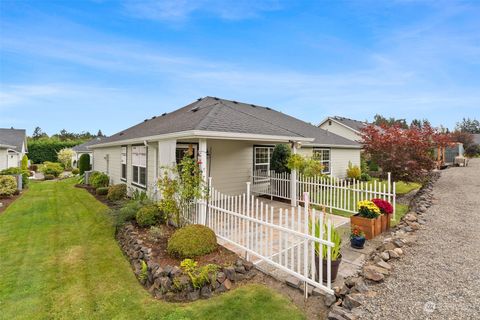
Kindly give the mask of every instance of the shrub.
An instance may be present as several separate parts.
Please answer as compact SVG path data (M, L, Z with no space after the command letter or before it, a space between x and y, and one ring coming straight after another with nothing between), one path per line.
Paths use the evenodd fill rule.
M70 169L71 167L72 162L72 158L74 154L74 151L70 148L64 148L57 152L57 157L59 162L60 161L63 165L65 169Z
M276 145L273 151L270 162L270 166L271 170L273 170L278 173L289 172L290 172L289 168L287 166L288 160L291 155L291 151L289 146L285 144L279 144L277 145Z
M139 209L137 213L136 214L136 220L138 224L142 227L145 227L150 226L155 224L159 221L160 215L160 211L157 205L148 205Z
M72 170L72 174L76 175L79 174L79 169L77 168L73 168Z
M22 176L22 184L25 189L28 186L30 173L28 170L22 170L21 168L15 167L10 167L10 168L0 171L0 175L17 175L21 174Z
M151 226L151 227L148 233L149 233L150 239L155 242L159 241L164 235L165 234L162 228L160 227L155 226Z
M17 185L15 177L8 175L3 175L5 176L0 176L0 197L9 197L15 194L17 190Z
M92 170L91 169L90 160L90 155L88 154L82 154L79 159L78 164L78 168L80 172L80 174L82 174L86 171Z
M110 178L104 173L98 172L96 171L92 173L89 178L89 183L92 187L96 188L103 187L108 187Z
M360 167L356 165L352 165L352 164L353 163L349 162L347 170L347 177L351 179L360 179L361 175L361 171Z
M56 177L54 175L50 174L45 174L44 176L44 180L52 180Z
M59 163L51 162L45 161L47 162L44 162L40 170L42 173L47 174L54 175L52 176L57 177L63 172L63 168L61 164Z
M96 188L96 191L95 191L97 195L107 195L108 193L108 189L110 188L106 187L100 187Z
M217 242L215 234L212 230L205 226L201 225L188 225L188 226L178 229L171 237L168 242L167 250L170 255L180 258L192 258L213 252L217 247Z
M121 225L128 221L134 221L136 217L136 213L142 208L144 204L142 202L138 201L130 201L124 205L118 212L117 221L117 225Z
M21 164L21 169L24 170L28 170L28 159L27 155L25 155L22 157Z
M32 171L37 172L38 168L39 167L35 164L31 164L33 165L30 165L29 169Z
M126 184L122 184L124 183L120 184L113 185L108 188L108 192L107 199L111 201L116 201L121 200L125 198L127 193L127 188Z
M370 175L369 174L364 172L364 173L361 174L360 179L362 181L370 181L372 179Z
M287 167L291 170L297 170L301 174L308 177L317 176L321 175L324 168L320 161L313 157L304 157L298 154L293 154L288 158Z
M198 263L191 259L185 259L181 262L180 266L183 272L185 272L189 276L193 286L196 289L198 289L209 283L216 281L216 273L219 268L217 265L211 264L206 265L198 268Z

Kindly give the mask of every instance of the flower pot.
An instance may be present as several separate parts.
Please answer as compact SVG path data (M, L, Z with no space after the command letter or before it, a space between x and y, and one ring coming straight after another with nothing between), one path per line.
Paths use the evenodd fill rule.
M363 249L364 245L366 240L364 236L360 236L362 237L353 237L350 239L351 245L352 248L359 249Z
M374 226L375 230L374 232L374 236L380 235L382 232L382 216L384 215L381 215L374 219L375 223Z
M372 219L361 217L357 214L350 217L352 227L354 225L356 226L365 233L365 237L368 241L369 240L376 236L375 231L375 223L376 219Z
M332 284L335 281L338 274L339 267L341 263L342 257L341 253L337 260L332 260L331 263L331 271L330 278ZM326 259L322 259L322 279L325 284L327 281L327 261ZM317 281L321 281L319 279L319 258L316 254L315 257L315 261L316 273L315 277Z

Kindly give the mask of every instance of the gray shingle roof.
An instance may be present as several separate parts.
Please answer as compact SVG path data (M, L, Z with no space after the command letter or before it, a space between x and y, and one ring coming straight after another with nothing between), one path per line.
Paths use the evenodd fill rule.
M106 138L102 137L97 137L93 139L81 144L77 145L72 148L73 151L78 152L87 152L92 151L86 147L91 146L97 144L101 142Z
M339 145L357 147L359 144L319 128L313 125L290 116L266 107L211 97L205 97L170 113L154 117L102 140L102 143L107 143L158 135L192 130L269 135L305 138L314 138L314 144L323 145Z
M14 150L20 152L22 151L22 146L25 141L25 148L27 147L26 144L26 130L24 129L17 129L9 128L11 129L5 128L0 128L0 145L5 145L14 147Z
M331 118L356 131L360 131L369 124L365 123L367 122L364 122L356 120L338 116L335 116Z

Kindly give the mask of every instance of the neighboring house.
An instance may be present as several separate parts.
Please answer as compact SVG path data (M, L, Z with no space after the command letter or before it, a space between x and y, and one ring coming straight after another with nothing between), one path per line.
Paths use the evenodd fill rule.
M361 130L366 127L368 123L356 120L346 118L337 116L332 116L334 117L329 117L322 121L319 125L320 128L328 131L348 139L354 141L361 141Z
M81 154L88 154L90 157L90 163L92 166L93 162L93 151L89 149L88 148L88 147L101 142L104 137L97 137L93 139L86 142L82 144L80 144L72 148L73 153L72 158L72 165L73 167L77 167L79 158L80 159Z
M12 167L20 167L22 158L27 152L27 144L26 133L25 129L4 128L0 128L0 170Z
M282 143L291 145L293 151L304 155L317 156L325 166L324 173L344 178L349 161L356 165L360 165L360 144L305 122L269 108L211 97L205 97L173 112L154 117L111 136L88 148L93 150L93 170L100 171L108 174L114 184L124 182L130 187L135 187L155 193L157 177L162 173L162 167L174 165L179 162L187 151L199 159L204 178L212 176L214 188L226 194L237 194L245 191L247 181L251 181L253 172L270 172L270 158L275 145Z

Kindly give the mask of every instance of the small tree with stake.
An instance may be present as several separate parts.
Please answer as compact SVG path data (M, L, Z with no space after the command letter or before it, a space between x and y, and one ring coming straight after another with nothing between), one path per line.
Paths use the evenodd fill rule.
M270 169L278 173L282 173L286 172L290 173L290 170L287 165L288 165L288 160L291 155L291 151L288 145L284 144L279 144L277 145L276 145L273 151L270 162Z

